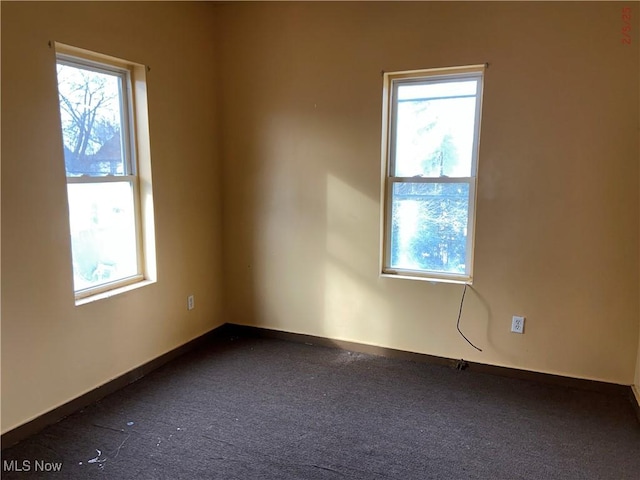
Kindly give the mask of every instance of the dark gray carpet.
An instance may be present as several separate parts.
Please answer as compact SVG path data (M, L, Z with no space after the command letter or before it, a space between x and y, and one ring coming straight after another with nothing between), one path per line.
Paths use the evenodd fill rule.
M49 478L98 479L478 479L640 479L640 426L627 397L540 384L401 360L395 360L278 340L242 338L189 353L120 391L3 452L3 479ZM62 462L61 473L36 472L36 462ZM30 466L30 472L6 472L10 461Z

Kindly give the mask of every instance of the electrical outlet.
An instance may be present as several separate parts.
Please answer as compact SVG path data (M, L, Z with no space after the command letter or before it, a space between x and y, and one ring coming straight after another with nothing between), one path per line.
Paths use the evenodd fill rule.
M511 332L516 333L523 334L524 332L524 327L525 317L519 316L514 316L513 315L512 320Z
M188 310L190 310L194 309L195 306L194 301L194 295L189 295L187 299L187 306Z

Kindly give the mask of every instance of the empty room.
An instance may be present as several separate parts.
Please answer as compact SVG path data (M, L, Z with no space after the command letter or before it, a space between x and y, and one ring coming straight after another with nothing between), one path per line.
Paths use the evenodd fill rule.
M1 2L1 417L3 478L220 479L639 479L640 468L640 2L127 2Z

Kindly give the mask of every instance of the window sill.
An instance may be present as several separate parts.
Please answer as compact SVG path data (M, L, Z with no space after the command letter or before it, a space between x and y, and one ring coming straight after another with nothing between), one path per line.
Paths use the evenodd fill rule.
M413 280L424 281L432 283L444 283L466 285L472 285L472 278L460 277L459 278L453 277L422 276L406 274L407 273L398 273L382 272L379 276L386 278L392 278L408 280Z
M105 291L84 297L75 300L75 305L76 307L84 305L125 293L140 288L156 283L156 280L142 280L137 282L118 287Z

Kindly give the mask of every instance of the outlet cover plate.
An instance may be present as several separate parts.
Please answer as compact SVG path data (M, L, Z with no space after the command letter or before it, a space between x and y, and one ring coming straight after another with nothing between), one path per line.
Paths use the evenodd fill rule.
M524 333L524 329L525 317L521 316L514 316L513 315L512 320L511 332L516 333L522 334Z

